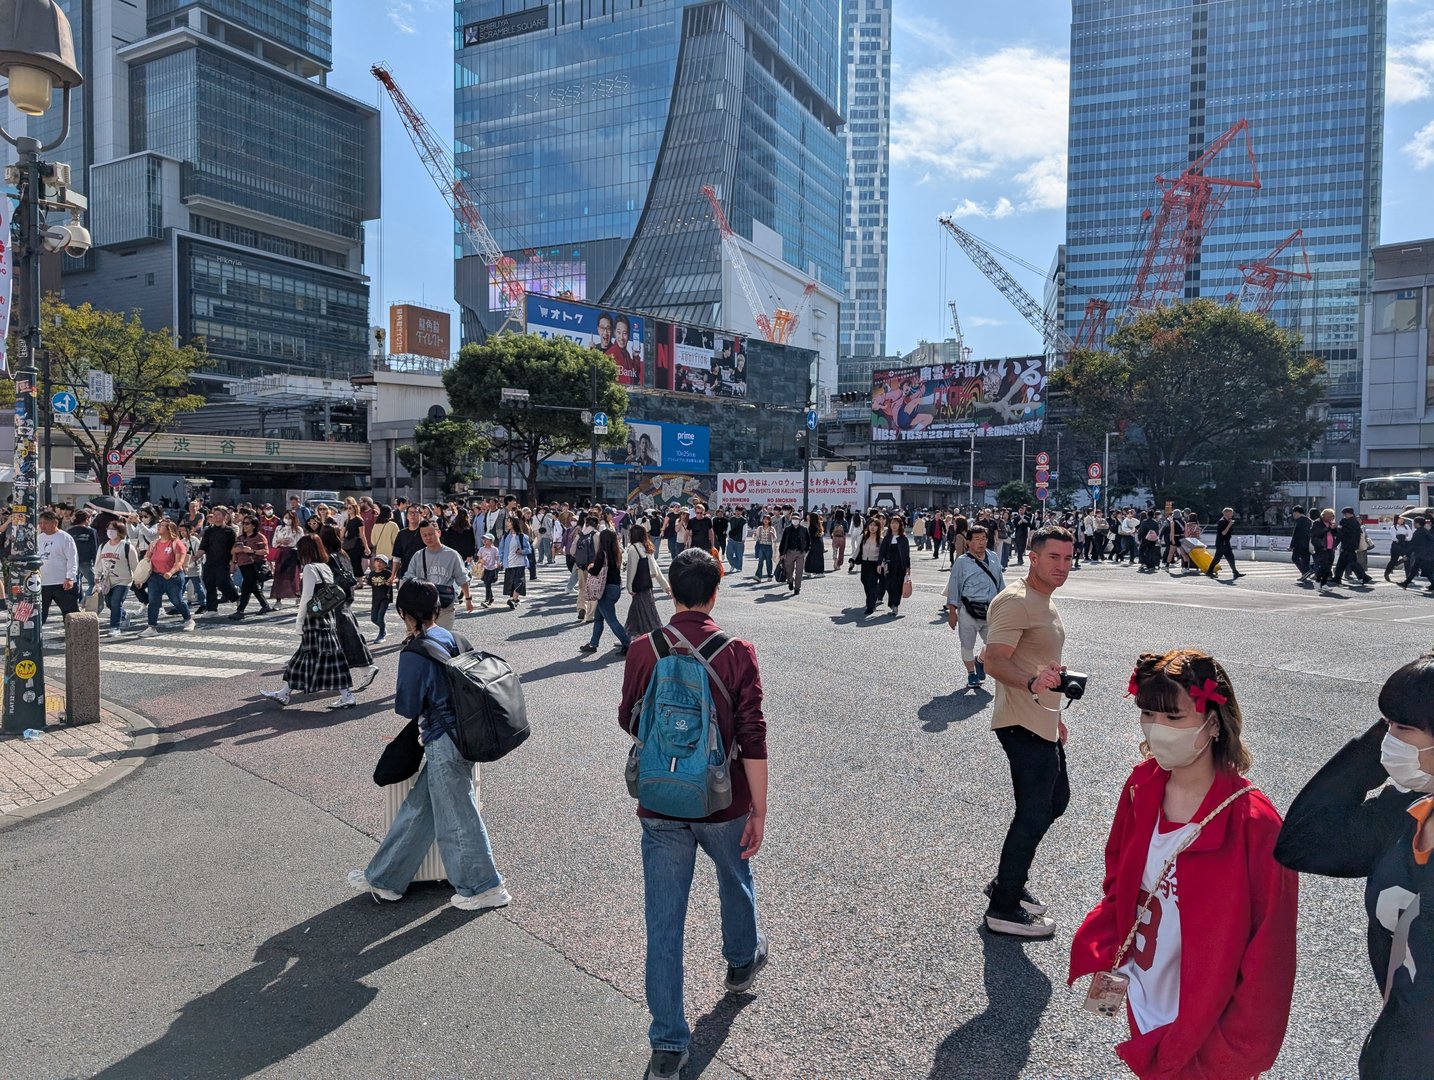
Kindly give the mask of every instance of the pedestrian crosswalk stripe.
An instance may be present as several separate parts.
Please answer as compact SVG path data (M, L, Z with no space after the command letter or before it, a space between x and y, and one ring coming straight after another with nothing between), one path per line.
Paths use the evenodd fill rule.
M223 644L231 646L262 646L272 648L283 648L291 653L299 644L299 637L297 633L279 636L268 636L261 638L238 641L233 637L192 633L187 635L182 639L185 644Z
M156 659L180 658L185 659L201 659L218 661L231 660L235 658L217 650L187 648L161 647L162 653L156 655L157 649L146 641L115 642L106 644L103 650L104 655L123 652L138 653L147 653ZM246 652L240 658L246 662L260 664L286 660L293 650L273 655L252 655ZM196 639L185 638L186 643Z
M250 673L253 668L210 667L195 665L176 665L114 660L101 660L101 671L122 674L186 676L216 678L230 678Z

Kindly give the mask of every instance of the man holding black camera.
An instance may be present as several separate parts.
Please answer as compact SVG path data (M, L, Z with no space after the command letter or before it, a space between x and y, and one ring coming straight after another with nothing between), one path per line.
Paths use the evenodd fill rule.
M983 657L985 669L996 681L992 726L1009 760L1017 809L1004 841L995 879L985 889L990 902L984 919L991 932L1029 938L1048 938L1055 933L1055 921L1045 914L1047 908L1025 888L1037 847L1053 822L1065 811L1070 795L1064 751L1067 732L1059 713L1064 698L1077 699L1084 691L1084 677L1068 674L1060 662L1065 633L1051 596L1068 578L1075 550L1074 535L1060 526L1046 526L1033 533L1030 542L1030 562L1027 576L1006 586L988 606L988 643Z

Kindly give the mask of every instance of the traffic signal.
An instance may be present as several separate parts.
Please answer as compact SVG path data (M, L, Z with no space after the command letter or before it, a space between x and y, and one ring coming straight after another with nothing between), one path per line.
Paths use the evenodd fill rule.
M182 384L175 386L159 386L154 388L153 393L156 398L172 400L187 396L190 392L187 385Z

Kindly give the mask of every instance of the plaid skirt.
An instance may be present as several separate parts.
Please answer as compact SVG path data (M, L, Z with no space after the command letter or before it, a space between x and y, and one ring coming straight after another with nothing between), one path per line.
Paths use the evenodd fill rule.
M308 693L349 689L352 685L349 667L335 630L333 619L327 615L318 618L308 617L303 626L300 646L283 668L283 680L294 693Z
M624 628L631 638L651 633L663 625L655 604L653 590L649 590L632 592Z

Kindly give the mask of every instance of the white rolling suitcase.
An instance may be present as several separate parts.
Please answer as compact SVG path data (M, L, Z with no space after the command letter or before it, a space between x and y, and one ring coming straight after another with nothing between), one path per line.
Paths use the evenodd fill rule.
M384 820L385 835L391 826L401 806L414 786L417 774L413 778L396 784L387 785L382 788L385 797ZM446 872L436 841L426 855L413 880L417 882L437 882L446 880ZM480 813L482 808L479 764L473 763L473 785Z

